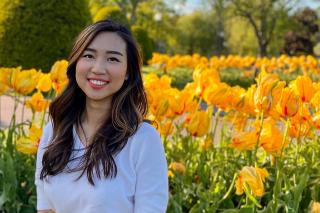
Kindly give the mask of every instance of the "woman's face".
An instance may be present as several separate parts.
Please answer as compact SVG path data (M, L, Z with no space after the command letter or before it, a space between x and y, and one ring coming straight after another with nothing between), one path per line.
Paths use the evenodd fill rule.
M100 32L93 40L84 51L76 63L76 81L78 85L85 94L87 101L111 104L112 96L122 87L127 75L127 62L126 43L120 36L113 32Z

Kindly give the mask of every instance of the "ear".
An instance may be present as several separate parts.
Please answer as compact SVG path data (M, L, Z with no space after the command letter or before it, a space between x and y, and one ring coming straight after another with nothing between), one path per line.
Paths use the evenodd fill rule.
M128 74L126 74L125 79L126 80L128 80Z

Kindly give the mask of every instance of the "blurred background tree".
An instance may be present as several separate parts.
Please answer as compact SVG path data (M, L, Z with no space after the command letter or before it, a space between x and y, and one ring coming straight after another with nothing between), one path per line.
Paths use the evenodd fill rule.
M316 44L316 37L319 31L319 27L317 23L318 16L316 11L309 8L304 8L304 9L296 11L293 16L295 22L295 26L293 30L291 30L285 34L285 42L283 50L283 53L290 55L303 55L301 54L314 55L314 47Z
M290 12L297 1L295 0L234 0L230 0L231 5L234 7L235 14L244 18L250 25L253 29L256 39L258 43L259 53L260 56L266 56L268 52L268 47L274 37L275 31L279 22L284 16Z
M87 0L54 0L49 1L35 0L2 0L0 6L2 12L0 14L0 24L1 28L0 33L0 58L1 66L13 67L18 66L25 68L36 68L41 69L46 72L57 59L67 58L72 46L73 41L75 37L85 26L91 22L90 14Z
M26 68L40 68L46 72L53 62L62 58L66 58L69 52L74 38L85 25L106 18L112 19L120 22L131 28L139 43L143 52L145 64L149 60L153 52L158 52L172 54L189 54L196 53L207 56L232 54L269 56L284 53L291 55L308 54L314 54L315 45L320 50L318 28L319 22L318 11L314 9L305 9L298 5L299 0L197 0L198 8L188 9L185 5L191 0L67 0L50 0L46 1L36 0L1 0L0 5L0 60L1 66L22 66Z

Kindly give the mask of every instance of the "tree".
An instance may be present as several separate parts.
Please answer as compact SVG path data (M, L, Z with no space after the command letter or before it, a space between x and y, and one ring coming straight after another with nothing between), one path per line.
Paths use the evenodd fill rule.
M285 38L285 42L283 52L289 55L296 55L307 54L314 55L313 47L315 46L315 35L319 32L319 28L317 23L318 17L316 11L309 8L305 8L296 12L293 17L296 22L297 27L294 31L292 30L286 33Z
M246 19L250 24L254 30L255 36L256 36L259 48L259 56L266 56L268 47L274 35L274 31L279 20L283 13L287 13L291 10L293 6L297 1L295 0L229 0L234 7L235 13L240 16Z
M3 27L3 33L0 34L0 56L1 66L8 66L12 67L19 66L23 66L23 68L36 68L48 71L54 62L59 59L66 58L71 50L72 44L76 36L91 20L87 2L86 0L61 0L49 1L35 0L2 0L3 5L11 5L6 12L8 14L5 19L0 20Z
M178 28L177 39L177 52L187 54L199 53L203 55L212 56L216 48L215 37L217 35L215 26L213 21L207 21L213 19L213 15L211 14L199 12L193 12L192 14L186 15L180 17L177 23Z
M214 22L213 23L216 29L216 34L213 38L213 43L215 44L215 48L213 53L218 55L225 54L228 52L227 48L226 29L225 31L226 22L229 17L228 18L229 9L229 5L227 1L223 0L212 0L210 3L212 8L213 14L213 19L209 20Z

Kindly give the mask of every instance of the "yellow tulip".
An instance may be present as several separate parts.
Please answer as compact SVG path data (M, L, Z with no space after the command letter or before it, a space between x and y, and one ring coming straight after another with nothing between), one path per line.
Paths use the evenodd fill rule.
M9 90L9 87L7 85L3 84L0 82L0 95L4 94L5 93Z
M43 92L47 92L51 90L52 86L52 81L50 75L51 74L42 74L39 80L37 85L37 89Z
M54 89L58 94L61 93L64 88L67 85L68 81L67 74L68 61L64 60L59 60L61 61L56 61L52 67L50 73L51 80L52 82L52 86Z
M30 129L29 130L29 136L20 138L16 141L16 147L18 151L23 153L33 155L31 154L36 154L40 140L42 133L42 129L32 125Z
M257 197L261 197L263 194L265 190L264 191L264 186L265 178L269 176L269 174L266 169L263 168L263 169L255 167L251 167L245 166L240 172L237 180L236 181L236 194L240 195L243 194L244 190L245 187L249 187L250 193Z
M294 90L299 97L302 102L309 102L312 98L315 92L313 86L312 80L307 76L299 76L293 82L292 81L290 85Z
M296 95L291 88L284 88L282 91L280 100L277 105L277 109L281 116L284 117L290 117L294 116L298 112L299 106L299 99Z
M40 75L41 75L40 72L36 71L35 69L25 70L21 71L20 69L16 69L12 72L11 81L11 85L14 90L19 93L23 95L26 95L30 93L36 88Z
M41 112L45 110L49 105L49 101L45 100L41 92L38 91L32 95L31 100L27 100L26 102L26 106L29 108L31 108L33 112Z
M3 85L3 87L5 86L10 87L11 85L11 79L10 81L13 72L15 69L13 68L0 68L0 85ZM16 68L16 69L20 69L21 68Z
M311 209L311 213L320 213L320 203L318 202L313 201L312 204Z
M169 178L173 178L174 177L174 173L170 170L168 172L168 176Z
M203 136L208 133L212 116L212 107L210 107L206 110L208 111L197 111L192 115L191 115L189 123L187 125L187 129L191 135L196 136L194 137L199 137Z

